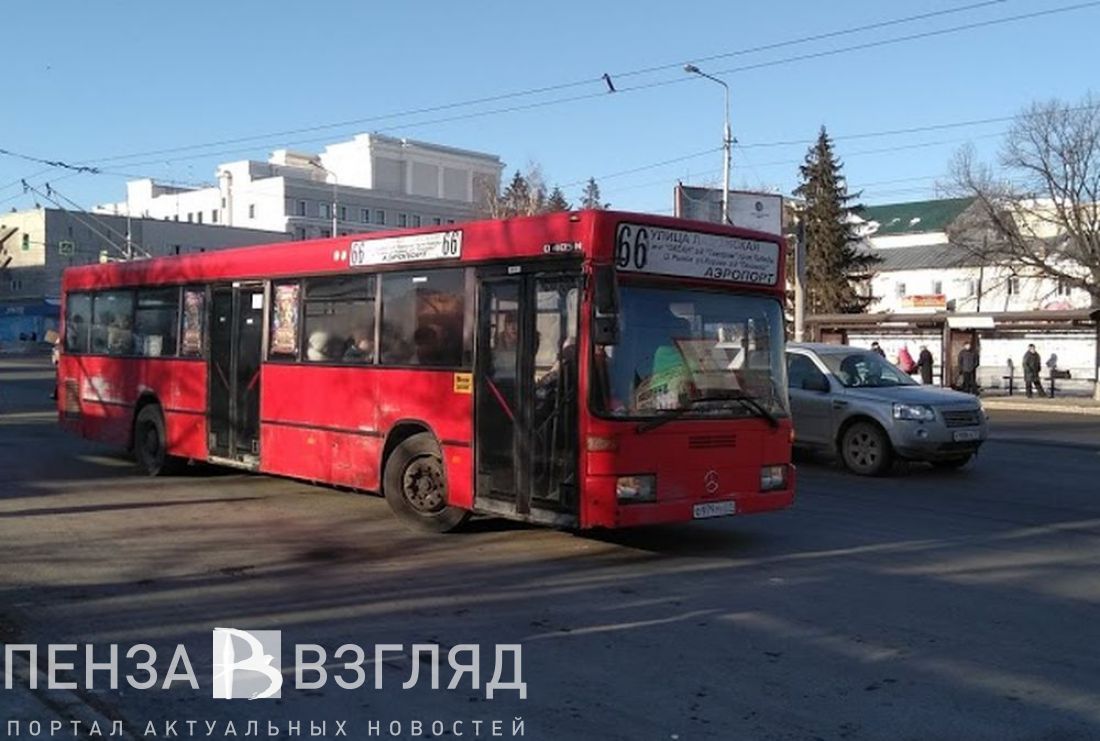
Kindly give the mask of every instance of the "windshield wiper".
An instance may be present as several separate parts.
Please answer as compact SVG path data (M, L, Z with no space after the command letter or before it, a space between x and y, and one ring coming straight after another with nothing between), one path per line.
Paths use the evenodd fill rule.
M692 411L696 404L721 401L735 401L751 411L757 416L766 419L771 427L778 427L778 419L754 397L741 393L720 393L696 397L689 400L687 406L662 414L655 418L639 424L636 428L637 433L645 433L668 422L681 418Z

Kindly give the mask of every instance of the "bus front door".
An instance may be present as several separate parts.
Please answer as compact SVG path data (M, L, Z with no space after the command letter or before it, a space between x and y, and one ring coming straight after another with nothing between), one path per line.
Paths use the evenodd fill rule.
M475 400L476 509L564 526L577 524L577 336L580 283L576 274L543 273L509 276L486 274L480 275Z
M209 452L211 457L254 467L259 465L259 400L263 321L264 291L262 284L236 284L231 286L216 286L212 288L210 320L210 338L208 380L208 414Z

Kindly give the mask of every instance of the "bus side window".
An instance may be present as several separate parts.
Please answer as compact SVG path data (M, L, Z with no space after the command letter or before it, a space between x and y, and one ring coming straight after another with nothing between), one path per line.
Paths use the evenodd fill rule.
M65 335L65 352L70 353L84 353L88 351L90 331L92 299L90 294L74 294L66 296Z
M463 367L468 356L466 345L469 334L465 330L467 295L466 270L459 268L388 274L381 275L382 289L381 363L438 367Z
M175 287L140 289L137 293L137 303L134 316L134 354L150 357L172 357L176 355L177 345L176 341L179 318L179 289Z
M108 291L97 293L94 298L92 314L91 346L94 353L114 355L130 355L133 350L132 330L133 314L133 292L124 291Z
M304 337L306 361L365 364L374 362L375 287L373 275L310 279L306 280Z

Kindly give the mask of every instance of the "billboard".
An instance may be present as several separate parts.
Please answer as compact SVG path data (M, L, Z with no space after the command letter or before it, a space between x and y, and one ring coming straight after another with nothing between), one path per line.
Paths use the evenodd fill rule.
M782 235L782 195L730 190L729 196L730 219L733 225L775 235ZM722 189L677 185L674 189L674 212L677 217L695 220L721 223Z

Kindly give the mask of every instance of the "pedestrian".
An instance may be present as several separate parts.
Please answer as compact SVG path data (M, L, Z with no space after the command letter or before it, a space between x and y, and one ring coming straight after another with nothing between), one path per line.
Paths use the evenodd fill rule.
M1041 357L1034 344L1029 344L1026 352L1023 357L1023 365L1026 395L1030 399L1033 395L1033 385L1041 397L1046 395L1040 381L1040 373L1042 365Z
M934 361L933 357L926 345L922 345L918 356L917 367L920 373L921 380L924 385L932 385Z
M973 394L978 396L978 387L976 379L977 370L980 365L980 358L978 354L972 347L970 342L965 342L957 358L957 366L961 381L960 386L962 391Z
M871 345L871 351L879 355L885 359L885 353L877 341L873 341Z

